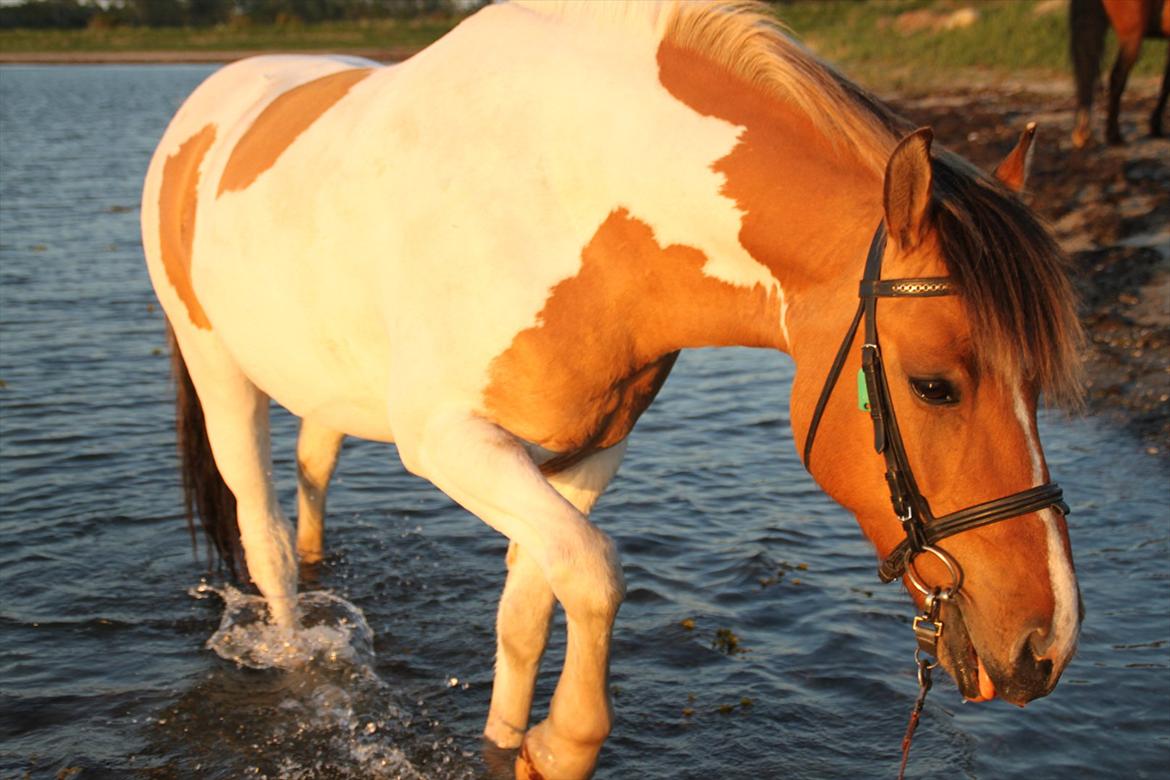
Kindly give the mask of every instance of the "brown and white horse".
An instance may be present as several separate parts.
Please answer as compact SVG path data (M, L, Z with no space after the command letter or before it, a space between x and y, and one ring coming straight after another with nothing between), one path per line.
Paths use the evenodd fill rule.
M783 37L759 7L742 3L516 3L488 6L415 58L392 67L340 57L258 57L220 69L191 95L166 130L146 178L141 219L150 275L173 331L187 494L226 556L237 524L249 574L281 626L296 626L297 561L321 558L324 496L344 435L396 443L401 461L509 539L508 574L499 609L495 684L484 734L502 748L523 748L517 771L551 779L590 776L612 724L607 682L611 628L625 589L617 549L587 516L622 460L627 436L685 347L744 345L785 351L798 365L790 410L795 430L805 431L854 307L869 239L883 219L889 236L882 260L885 277L949 276L959 295L881 302L885 372L918 486L941 513L1028 489L1048 481L1035 421L1038 392L1061 399L1076 395L1078 327L1060 252L1012 191L1022 186L1024 161L1019 150L990 178L948 153L932 153L929 130L915 131ZM959 534L942 544L966 577L948 612L940 657L966 698L1025 702L1050 692L1074 650L1079 626L1078 595L1064 517L1049 507ZM902 539L869 423L842 381L825 406L810 468L824 490L851 511L883 557ZM269 440L268 399L300 416L298 530L295 539L273 491ZM529 728L534 681L556 601L567 614L568 650L547 720ZM949 576L937 560L923 555L917 573L933 585Z

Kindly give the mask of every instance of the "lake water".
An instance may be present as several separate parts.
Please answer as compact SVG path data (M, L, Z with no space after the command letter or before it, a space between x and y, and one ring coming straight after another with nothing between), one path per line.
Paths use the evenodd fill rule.
M180 507L164 324L149 286L139 246L137 204L148 157L173 111L211 67L0 67L0 696L0 776L109 778L382 777L472 778L488 773L478 737L490 694L495 600L503 581L505 541L398 465L392 448L361 442L348 444L330 500L329 553L312 586L344 599L321 605L359 620L346 604L360 609L374 635L369 653L354 639L352 656L290 672L241 668L204 648L226 609L221 598L199 583L205 568L193 558ZM600 778L845 778L894 776L906 718L915 694L909 601L898 587L877 584L873 555L850 516L820 495L793 452L786 409L791 366L782 356L744 349L687 353L634 434L625 466L594 516L621 546L629 589L615 632L613 672L617 721L596 775ZM1166 777L1170 748L1170 473L1134 439L1106 422L1050 415L1041 421L1048 459L1072 506L1071 531L1087 613L1079 652L1054 694L1021 710L1002 702L964 706L949 679L936 685L915 744L910 776L975 778ZM282 414L275 420L277 466L287 509L293 500L292 421ZM556 628L537 694L539 718L552 691L562 646ZM718 630L731 629L749 652L727 655L712 646Z

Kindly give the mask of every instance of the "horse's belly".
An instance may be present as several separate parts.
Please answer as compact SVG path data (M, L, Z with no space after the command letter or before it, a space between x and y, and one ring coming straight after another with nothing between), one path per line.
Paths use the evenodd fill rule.
M233 269L231 273L208 273L201 281L214 329L248 378L288 411L352 436L381 441L393 441L386 401L391 372L389 343L380 319L356 289L348 290L305 276L290 273L274 278L259 272L265 265L256 261L251 268L242 263L217 263L219 269Z

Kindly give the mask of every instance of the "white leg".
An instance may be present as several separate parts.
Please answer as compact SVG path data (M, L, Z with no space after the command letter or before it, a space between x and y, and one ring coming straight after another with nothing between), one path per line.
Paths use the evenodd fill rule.
M431 419L424 428L415 451L399 442L404 461L473 513L525 549L537 565L566 613L568 640L565 663L546 721L528 732L517 771L524 777L529 767L548 780L572 780L589 776L613 721L608 692L609 635L625 589L614 543L548 483L516 439L496 426L471 414L456 411Z
M307 419L302 419L297 444L297 475L298 479L297 500L297 551L301 561L305 563L317 563L323 558L325 508L328 486L338 459L344 435Z
M485 737L501 748L512 749L520 747L528 722L539 663L547 641L550 620L555 598L536 560L516 543L511 541L507 554L508 576L501 597L497 619L498 644L491 705L484 733ZM618 468L626 446L624 441L615 447L595 455L572 468L549 478L550 484L582 513L587 514Z
M497 615L497 650L491 704L484 732L485 737L499 747L506 749L520 748L528 724L539 663L547 642L550 620L555 601L554 595L536 561L514 542L510 542L507 556L508 573Z
M249 575L267 601L274 622L285 627L295 626L297 572L290 525L281 512L270 476L272 470L270 448L268 399L238 368L213 335L191 334L186 337L176 332L183 354L203 409L210 443L217 467L237 501L237 520Z

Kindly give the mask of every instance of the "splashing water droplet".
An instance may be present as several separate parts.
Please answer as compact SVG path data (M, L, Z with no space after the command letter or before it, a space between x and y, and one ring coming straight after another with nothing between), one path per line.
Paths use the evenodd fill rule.
M221 657L242 666L257 669L296 669L310 664L328 669L369 666L373 658L373 634L359 608L343 599L325 591L306 592L298 595L297 612L299 627L290 630L267 622L267 608L263 597L246 594L229 585L221 589L202 583L189 591L194 598L206 598L213 593L224 601L224 609L219 628L206 642L206 647Z

